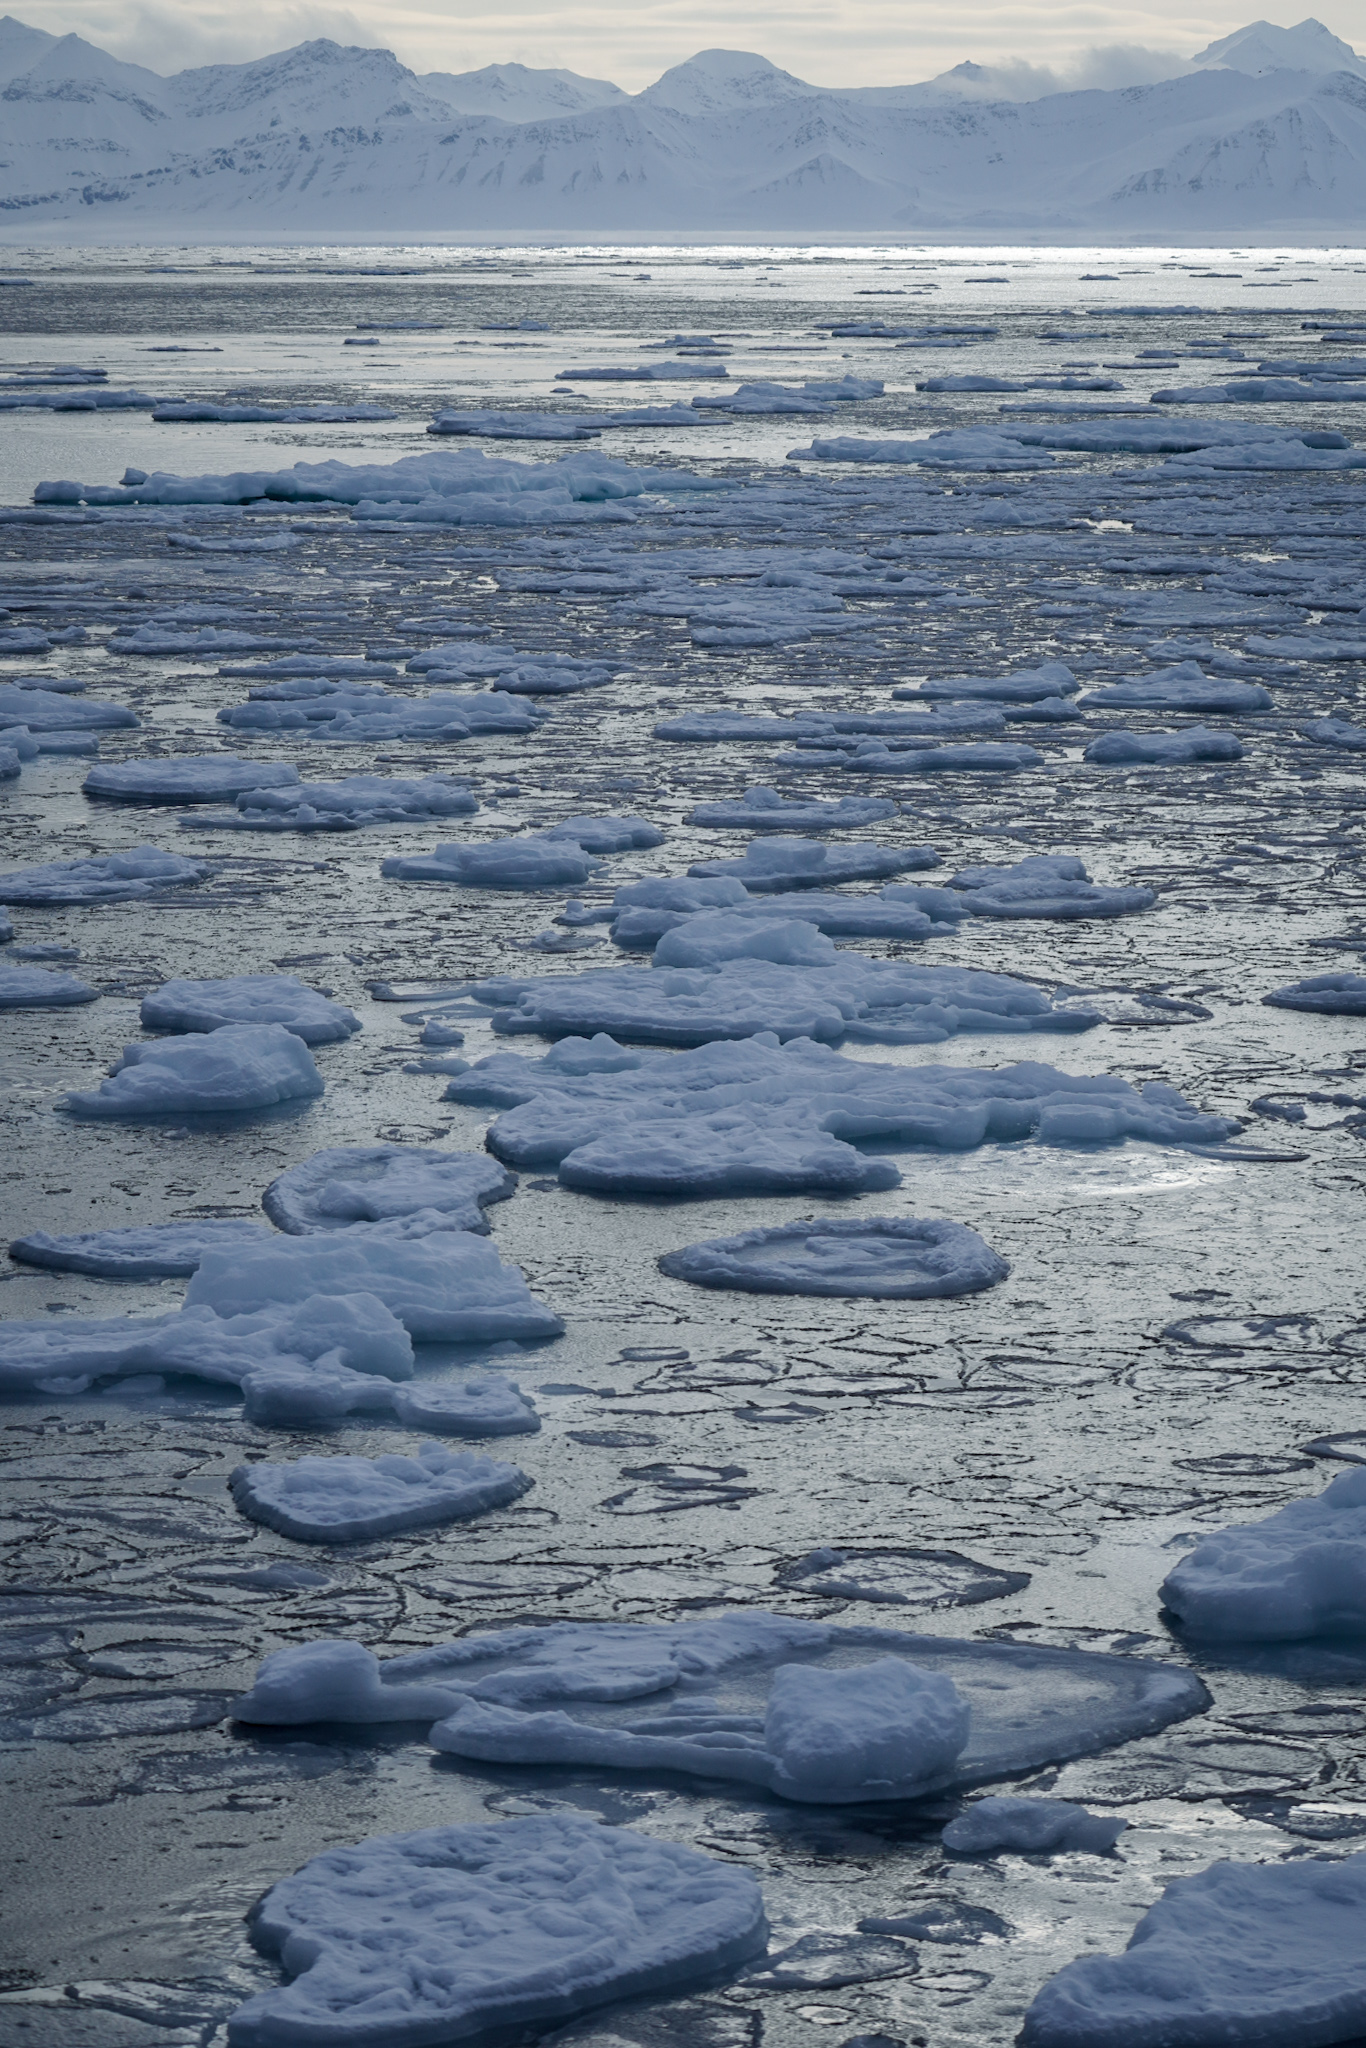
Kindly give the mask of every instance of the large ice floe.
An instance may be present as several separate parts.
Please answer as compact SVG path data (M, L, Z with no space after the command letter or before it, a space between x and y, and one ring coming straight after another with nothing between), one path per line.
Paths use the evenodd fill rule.
M167 1223L62 1235L36 1231L10 1243L9 1256L23 1264L108 1278L138 1280L168 1277L189 1277L207 1251L227 1245L260 1245L272 1235L264 1225L236 1219L195 1218Z
M58 1107L79 1118L158 1118L173 1114L218 1116L260 1111L323 1094L325 1085L301 1037L277 1023L217 1026L154 1041L128 1044L96 1090L72 1090L59 1099Z
M1050 661L1031 669L1016 669L1003 676L961 676L898 687L891 693L896 700L981 700L1005 704L1031 704L1057 697L1065 698L1075 695L1080 687L1073 671L1065 663Z
M439 844L430 854L389 856L381 863L384 876L405 880L444 881L463 886L517 890L578 886L589 880L600 864L600 858L584 851L575 838L531 833L482 842Z
M954 1853L964 1855L987 1855L1005 1851L1033 1854L1068 1852L1108 1853L1129 1823L1123 1818L1096 1815L1069 1801L1032 1796L989 1796L974 1802L942 1831L943 1844Z
M454 743L487 733L522 734L534 732L547 714L503 690L434 690L428 696L396 698L379 686L313 676L290 683L267 683L241 703L219 709L218 722L244 732L283 732L327 743L368 745L401 740Z
M501 2041L547 2030L615 1999L696 1989L763 1952L769 1939L761 1891L749 1872L666 1840L563 1814L376 1837L354 1846L329 1849L270 1890L251 1915L251 1940L265 1954L278 1957L291 1982L250 1998L228 2021L228 2048L300 2048L324 2042L350 2048L434 2048L434 2043Z
M77 975L0 959L0 1011L16 1009L57 1008L85 1004L97 999L97 992Z
M774 912L766 919L699 918L672 929L659 944L690 949L707 964L685 968L657 964L649 974L627 967L528 980L506 977L472 985L475 996L494 1005L493 1026L500 1035L532 1033L551 1038L607 1033L646 1043L688 1047L770 1033L778 1038L931 1044L971 1031L1072 1033L1099 1022L1096 1011L1056 1004L1032 984L974 969L926 967L839 950L803 921Z
M297 783L289 787L245 789L236 794L234 812L184 820L185 825L208 829L283 832L348 831L370 826L472 815L480 808L468 785L441 775L412 778L363 774L330 782Z
M1263 1003L1275 1007L1332 1015L1366 1016L1366 975L1337 971L1309 977L1276 990L1262 998Z
M299 770L285 763L244 759L223 753L100 763L87 774L83 786L85 795L119 802L157 804L214 802L237 797L245 789L288 789L299 785Z
M1219 1146L1241 1128L1234 1120L1202 1113L1168 1085L1150 1080L1139 1091L1117 1076L1072 1076L1032 1061L1001 1069L885 1065L850 1059L807 1039L781 1045L768 1035L664 1056L599 1043L576 1072L562 1064L495 1055L448 1084L449 1100L506 1107L485 1139L493 1154L515 1168L558 1169L562 1183L602 1193L695 1196L755 1191L845 1193L889 1188L901 1179L892 1161L859 1152L858 1143L958 1150L1034 1137L1046 1144L1114 1143L1130 1137L1157 1143Z
M710 478L613 461L594 450L552 462L518 463L464 448L403 457L391 463L300 462L287 469L184 476L129 468L117 487L64 480L39 483L33 494L36 505L136 506L237 505L260 501L351 506L354 519L457 526L479 524L520 527L545 523L579 523L632 517L624 501L651 492L718 488Z
M287 974L247 974L216 980L171 979L145 996L140 1007L140 1021L145 1030L169 1033L213 1033L228 1025L278 1024L308 1045L341 1042L363 1028L355 1013Z
M1144 886L1104 886L1092 882L1082 861L1074 856L1032 855L1009 867L981 866L963 869L948 879L950 888L963 892L972 915L999 918L1035 918L1066 919L1120 916L1149 908L1156 900L1156 892Z
M1274 708L1271 695L1262 685L1234 680L1223 680L1207 676L1194 661L1187 661L1144 677L1129 677L1114 685L1089 691L1078 700L1084 708L1093 710L1146 709L1233 713L1264 712Z
M1198 1679L1177 1667L1126 1657L843 1627L757 1611L677 1624L565 1624L493 1631L382 1662L356 1642L325 1639L276 1652L263 1662L252 1688L233 1708L237 1720L268 1725L426 1720L434 1748L476 1760L673 1771L738 1780L805 1802L841 1804L876 1798L916 1798L1092 1753L1204 1710L1209 1699Z
M0 902L28 906L71 906L126 901L149 897L159 891L197 884L208 871L203 865L147 844L122 853L74 860L56 861L0 874Z
M302 1038L280 1023L236 1024L152 1042L130 1044L97 1090L71 1090L59 1103L68 1113L81 1118L133 1118L193 1114L232 1114L257 1111L323 1094L325 1084Z
M1009 775L1042 764L1044 757L1038 750L1023 744L1000 742L975 742L950 745L892 745L884 741L871 740L849 752L840 765L856 773L906 775L961 771Z
M1243 758L1243 744L1232 734L1211 731L1201 725L1180 731L1160 733L1138 733L1125 729L1106 732L1088 743L1083 752L1083 759L1105 765L1183 765L1203 761L1233 761Z
M752 1230L733 1236L706 1240L662 1256L658 1262L665 1274L707 1287L762 1293L884 1299L915 1299L961 1295L982 1290L1007 1278L1010 1268L970 1227L945 1220L860 1215L854 1218L823 1218Z
M36 734L42 732L81 732L138 727L139 717L128 707L102 700L74 701L67 693L34 685L20 686L7 678L0 686L0 730L21 726Z
M437 1442L422 1443L412 1457L392 1452L373 1458L346 1455L308 1456L283 1464L256 1462L236 1467L228 1479L233 1498L242 1514L296 1540L327 1543L359 1542L475 1516L514 1501L535 1483L516 1466L474 1452L451 1452Z
M875 894L841 895L816 889L785 892L785 901L777 906L762 895L755 899L740 880L668 877L624 885L615 892L606 920L613 943L624 950L655 951L664 936L689 923L699 928L688 936L689 945L704 942L700 927L726 920L730 928L745 921L760 923L805 921L831 937L875 937L902 940L951 935L957 921L967 914L967 899L948 889L922 884L891 883ZM672 953L656 953L656 965L682 964ZM738 944L726 948L732 954L745 949ZM574 923L574 915L566 913L563 922Z
M1022 2048L1227 2048L1234 2043L1279 2048L1326 2048L1326 2044L1355 2041L1366 2032L1366 1947L1360 1939L1366 1912L1366 1852L1339 1859L1286 1862L1264 1866L1219 1861L1197 1875L1175 1879L1140 1921L1122 1955L1088 1955L1064 1967L1033 1999L1019 2037Z
M1366 1466L1341 1474L1317 1497L1297 1501L1259 1522L1228 1527L1206 1537L1169 1574L1160 1590L1164 1603L1192 1633L1202 1636L1255 1641L1292 1641L1338 1635L1366 1636Z
M283 1231L295 1235L350 1229L359 1224L384 1222L405 1238L455 1230L488 1234L485 1206L509 1198L517 1186L516 1178L485 1153L450 1152L429 1147L383 1144L326 1149L290 1169L270 1184L261 1201L266 1214Z
M692 864L688 875L701 879L734 879L752 893L769 893L831 886L853 881L883 879L940 865L939 855L929 846L894 848L856 842L831 845L804 836L784 834L751 842L741 859L708 860Z

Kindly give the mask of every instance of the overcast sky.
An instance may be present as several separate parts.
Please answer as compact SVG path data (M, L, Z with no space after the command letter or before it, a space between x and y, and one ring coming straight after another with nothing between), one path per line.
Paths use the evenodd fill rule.
M29 0L18 7L19 18L55 33L77 32L122 57L166 73L190 64L257 57L314 36L389 48L416 70L464 71L507 59L607 78L637 91L673 64L707 46L754 50L812 82L834 85L891 84L922 80L966 58L989 64L1016 60L1050 69L1058 85L1121 85L1164 75L1164 58L1188 56L1257 17L1201 1L1145 0L1128 7L1107 0L1046 6L1029 0L929 0L914 10L892 0L668 0L591 0L571 11L559 0L356 0L354 8L318 0L287 0L283 7L256 0L185 0L171 9L127 0ZM1321 0L1317 17L1347 42L1366 43L1360 0Z

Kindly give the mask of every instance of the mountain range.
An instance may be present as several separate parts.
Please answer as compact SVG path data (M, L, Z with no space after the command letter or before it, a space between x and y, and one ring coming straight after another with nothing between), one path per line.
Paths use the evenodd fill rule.
M1254 22L1153 84L1022 97L992 94L990 68L966 64L921 84L834 89L809 84L752 53L704 50L637 94L569 72L503 64L465 73L412 73L391 52L315 40L253 62L199 67L168 77L121 61L74 35L56 37L5 16L0 22L0 234L6 239L142 240L159 231L235 240L307 234L345 239L456 234L879 233L1103 241L1160 238L1354 239L1366 225L1366 61L1315 20L1287 29Z

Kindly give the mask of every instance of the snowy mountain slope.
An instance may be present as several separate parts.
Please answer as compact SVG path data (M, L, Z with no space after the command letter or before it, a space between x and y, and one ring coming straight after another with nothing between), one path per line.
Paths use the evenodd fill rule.
M1329 72L1343 69L1366 78L1366 60L1312 17L1287 30L1261 20L1211 44L1190 61L1194 67L1224 67L1255 74L1284 70Z
M1366 212L1366 78L1351 70L1254 71L1223 60L1157 84L1009 102L953 98L921 87L832 91L809 85L750 53L710 50L674 68L646 91L569 111L512 118L540 94L614 88L514 66L423 82L388 53L317 40L251 64L206 66L166 79L116 60L75 37L46 38L0 23L0 64L35 55L0 91L0 221L85 225L104 235L182 224L211 232L423 231L890 230L1110 233L1309 227L1358 231ZM504 97L504 114L459 112L436 90L474 89ZM1239 45L1255 55L1260 24Z
M534 69L518 63L504 63L461 74L427 73L418 80L424 90L451 109L465 114L488 114L512 122L551 118L621 101L628 96L610 81L586 78L566 70Z

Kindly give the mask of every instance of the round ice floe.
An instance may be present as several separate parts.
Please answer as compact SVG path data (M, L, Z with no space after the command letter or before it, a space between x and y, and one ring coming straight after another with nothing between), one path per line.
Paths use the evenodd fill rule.
M1366 1016L1366 975L1339 971L1310 977L1272 992L1262 999L1265 1005L1333 1015Z
M74 974L48 971L38 967L14 964L0 959L0 1010L63 1007L83 1004L96 1000L97 992Z
M1106 733L1089 743L1084 750L1083 759L1105 765L1156 764L1182 765L1202 761L1233 761L1242 758L1245 749L1233 734L1214 732L1198 725L1184 731L1142 734L1126 730L1117 730Z
M420 2048L550 2027L615 1999L688 1987L764 1951L768 1935L761 1892L750 1874L674 1843L568 1816L549 1816L386 1836L326 1852L269 1891L252 1916L252 1940L265 1954L277 1956L294 1981L251 1998L228 2022L229 2048L296 2048L325 2041L353 2048Z
M1128 1825L1125 1819L1092 1814L1083 1807L1064 1800L1022 1796L991 1796L973 1803L942 1831L945 1848L966 1855L992 1854L1002 1850L1041 1854L1063 1851L1108 1852Z
M489 1761L674 1772L733 1779L816 1803L849 1803L864 1797L912 1797L1007 1776L1105 1749L1204 1710L1209 1696L1190 1672L1140 1659L988 1641L961 1641L749 1611L678 1624L568 1624L482 1633L381 1663L352 1641L318 1641L277 1652L264 1661L251 1691L234 1708L238 1720L277 1726L324 1720L367 1722L442 1715L429 1738L443 1752ZM804 1676L778 1679L795 1664Z
M0 685L0 728L22 725L35 734L48 731L75 731L137 727L140 723L138 716L125 706L98 700L75 703L59 689L46 689L33 685L20 688L8 679Z
M1180 711L1238 713L1267 711L1274 708L1271 695L1263 686L1234 680L1223 680L1207 677L1194 661L1188 661L1145 677L1127 677L1118 684L1088 692L1078 700L1083 708L1097 710L1143 708Z
M299 784L299 770L285 763L247 760L229 755L210 754L137 760L96 765L87 776L82 787L86 795L126 803L200 803L236 797L242 791Z
M83 860L53 862L0 875L0 902L33 906L96 904L140 899L162 889L185 886L199 882L207 871L202 865L145 844L123 853Z
M438 845L430 855L391 856L382 863L383 875L406 880L437 880L465 886L514 890L578 886L587 881L601 863L598 858L585 852L574 838L527 834L478 843Z
M299 1541L335 1543L361 1541L477 1515L517 1499L535 1483L517 1467L474 1452L453 1452L431 1441L410 1457L392 1453L371 1459L357 1456L305 1457L286 1464L253 1463L236 1467L228 1480L233 1497L242 1514Z
M951 1221L896 1217L861 1217L798 1222L705 1241L662 1256L658 1263L664 1273L704 1286L765 1293L904 1299L950 1296L979 1291L1006 1279L1010 1268L973 1229Z
M1366 1918L1366 1852L1335 1860L1283 1862L1266 1866L1224 1862L1172 1883L1137 1925L1123 1954L1086 1956L1064 1967L1035 1997L1018 2038L1023 2048L1226 2048L1230 2043L1276 2044L1276 2048L1321 2048L1321 2044L1354 2041L1366 2032L1366 1948L1360 1933Z
M440 1230L489 1231L484 1206L511 1197L517 1179L486 1153L465 1153L402 1145L328 1148L284 1173L267 1188L261 1206L279 1229L297 1235L348 1228L358 1223L406 1222L405 1235L424 1236Z
M1170 1573L1160 1589L1163 1602L1193 1633L1226 1639L1285 1641L1366 1633L1366 1470L1366 1466L1339 1475L1319 1497L1298 1501L1257 1523L1227 1527L1203 1539Z
M141 1279L190 1276L207 1250L228 1245L252 1245L267 1241L272 1234L263 1226L242 1220L190 1219L163 1224L62 1235L34 1232L9 1244L10 1257L24 1264L112 1278Z
M741 800L698 805L688 816L686 823L713 830L736 827L748 830L811 833L865 826L895 814L898 805L891 799L845 797L836 802L783 800L779 792L765 785L749 788Z
M810 838L786 834L751 842L742 860L701 861L690 866L689 877L704 879L730 879L742 883L748 891L765 893L824 886L858 880L879 879L939 865L939 855L929 846L899 848L853 843L830 845Z
M141 1002L140 1020L144 1029L172 1033L213 1033L225 1026L278 1024L308 1045L339 1042L363 1028L353 1012L287 974L239 975L217 980L173 979L147 995Z
M661 967L717 967L730 960L761 959L785 966L830 966L838 959L833 941L808 920L785 919L775 907L762 918L698 915L663 935L654 949L654 963Z
M103 1118L235 1113L265 1109L284 1102L322 1095L325 1085L304 1042L285 1027L275 1023L228 1026L203 1033L126 1046L118 1064L96 1090L70 1092L60 1103L72 1115Z

